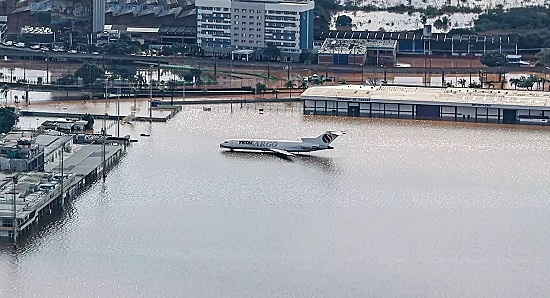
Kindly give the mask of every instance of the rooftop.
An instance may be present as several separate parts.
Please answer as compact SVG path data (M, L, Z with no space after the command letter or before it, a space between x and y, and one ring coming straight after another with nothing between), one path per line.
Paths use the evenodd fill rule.
M364 39L346 39L326 38L318 52L321 53L332 53L345 54L362 54L366 53L367 49L383 48L390 49L395 49L397 45L397 40L386 40Z
M482 105L486 106L497 105L523 107L533 107L550 108L550 93L541 91L509 90L457 88L456 87L446 88L421 87L407 86L390 86L392 85L378 86L348 85L340 85L338 86L330 86L312 87L305 90L300 97L303 99L315 99L319 97L325 97L344 100L349 99L360 99L379 100L389 102L416 102L448 104L469 105Z
M35 210L45 202L50 200L55 190L59 193L60 181L60 175L51 173L35 172L32 172L17 176L17 184L13 184L13 175L2 175L0 178L0 217L6 217L11 218L13 215L13 208L14 186L15 188L15 194L17 215L18 219L24 217ZM74 174L65 174L66 183L74 180Z

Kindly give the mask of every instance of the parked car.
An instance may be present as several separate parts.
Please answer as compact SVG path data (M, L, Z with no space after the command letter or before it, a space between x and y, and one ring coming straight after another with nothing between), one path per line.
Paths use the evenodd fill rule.
M12 46L13 45L13 41L8 41L10 40L6 41L2 44L5 46Z
M19 42L15 44L15 47L24 48L25 47L25 43Z
M31 49L38 50L40 49L40 45L34 45L30 46Z

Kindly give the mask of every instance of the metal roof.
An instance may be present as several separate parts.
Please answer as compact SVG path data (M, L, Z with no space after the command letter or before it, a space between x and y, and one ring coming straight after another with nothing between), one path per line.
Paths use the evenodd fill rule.
M455 105L512 106L530 108L536 107L546 109L550 109L550 93L541 91L507 90L489 89L453 88L438 88L406 86L394 86L388 85L382 86L340 85L338 86L330 86L312 87L307 89L302 93L301 98L306 100L311 99L321 100L325 99L359 101L373 101L403 103L423 103L447 105Z

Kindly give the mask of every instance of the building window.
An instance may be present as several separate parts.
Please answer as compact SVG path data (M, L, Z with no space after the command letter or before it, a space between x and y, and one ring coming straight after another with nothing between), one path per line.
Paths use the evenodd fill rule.
M2 226L5 227L13 227L13 220L11 219L3 219L2 222Z

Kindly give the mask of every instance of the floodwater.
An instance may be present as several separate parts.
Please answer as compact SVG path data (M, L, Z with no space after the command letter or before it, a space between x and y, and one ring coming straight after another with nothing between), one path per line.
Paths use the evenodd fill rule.
M213 105L211 111L204 111L202 106L188 106L169 123L140 123L122 127L122 134L130 133L138 140L104 182L99 182L71 203L66 213L23 241L16 250L6 245L0 248L0 296L144 297L221 296L430 296L434 297L543 296L550 292L550 199L550 162L547 157L550 144L550 130L444 123L303 116L299 104L243 105ZM347 129L347 134L333 142L334 150L308 154L287 160L272 155L222 151L217 145L225 139L258 137L292 139L320 134L327 129ZM35 122L25 117L22 122ZM138 137L145 132L151 137Z

